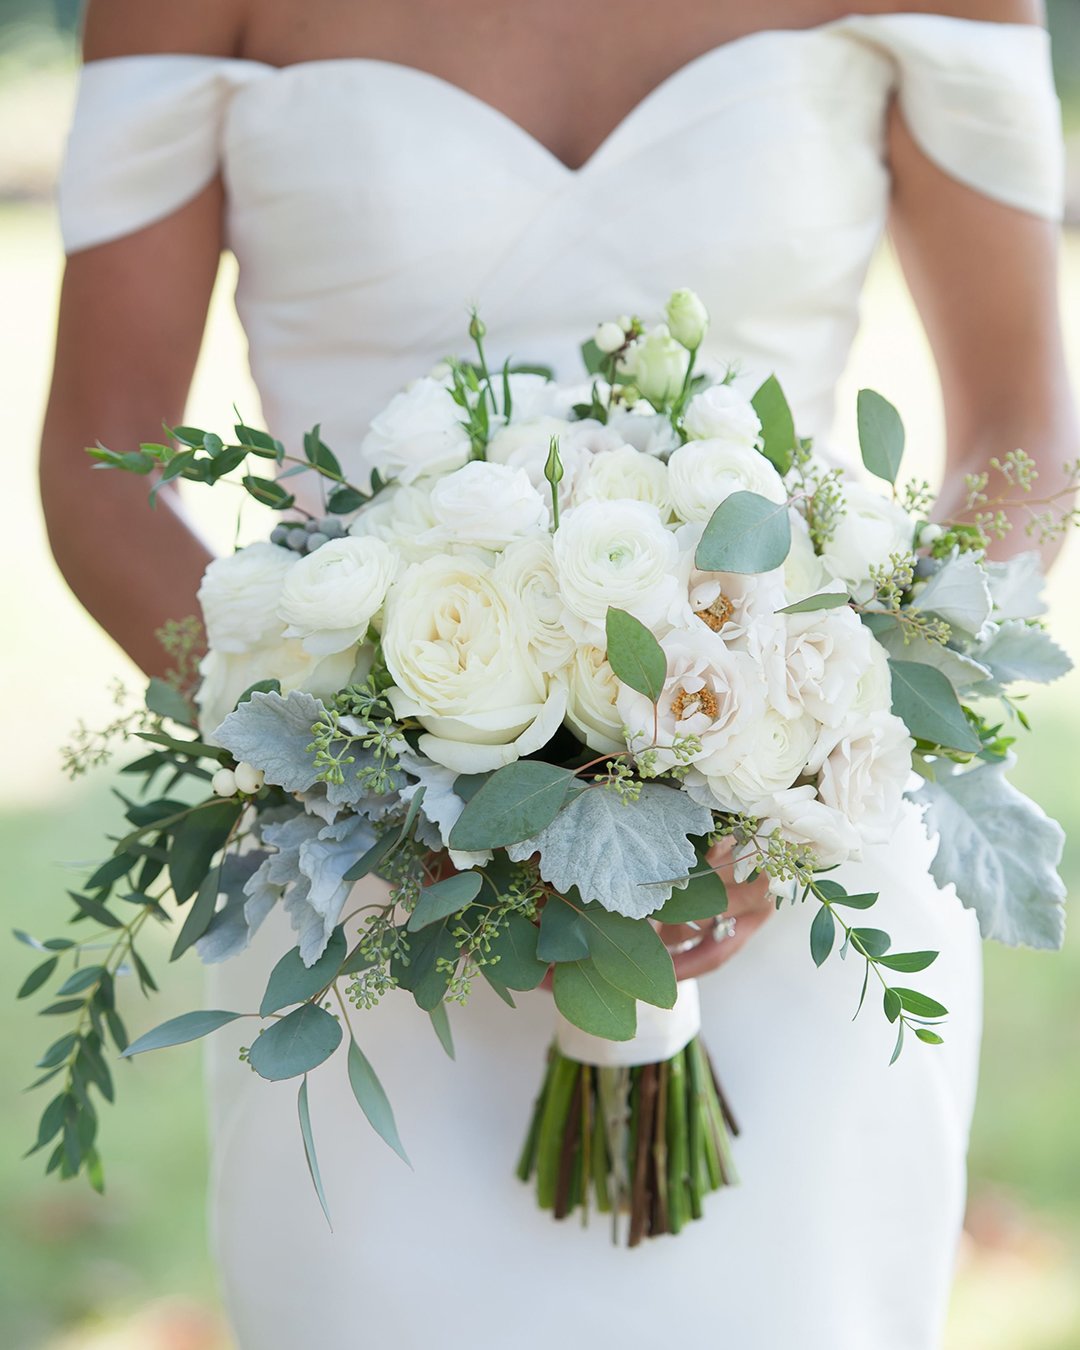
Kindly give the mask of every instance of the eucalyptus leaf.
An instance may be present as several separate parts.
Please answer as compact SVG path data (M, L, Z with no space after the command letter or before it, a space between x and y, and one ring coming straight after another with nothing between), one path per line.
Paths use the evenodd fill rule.
M510 913L491 942L489 953L497 959L492 969L495 980L509 989L528 990L537 988L546 973L548 964L537 956L539 929L522 914Z
M791 546L791 527L787 502L778 504L752 492L738 491L727 497L716 509L705 527L695 555L695 565L703 571L755 574L771 571L781 566L788 556Z
M937 1018L946 1016L948 1011L946 1007L937 1001L918 991L896 986L893 990L899 998L902 1006L905 1011L913 1015L922 1017Z
M16 998L22 999L30 996L46 983L57 967L60 958L54 955L33 969L25 978L18 991Z
M903 720L912 736L917 739L961 751L974 752L980 748L979 739L965 717L956 694L946 676L932 667L914 662L889 659L892 681L892 711Z
M556 895L548 895L541 912L537 957L548 963L583 960L589 958L589 929L580 913L562 898Z
M279 1081L305 1074L329 1058L341 1042L343 1033L339 1022L325 1009L310 1003L304 1003L260 1033L250 1047L249 1062L259 1075L270 1081Z
M820 967L831 953L834 944L836 925L831 911L823 904L818 910L811 925L810 936L811 955L816 966Z
M455 1060L455 1050L450 1022L445 1002L441 1002L428 1011L432 1026L446 1054L451 1060Z
M198 1010L172 1018L140 1036L121 1052L123 1057L129 1057L144 1052L189 1042L200 1038L241 1017L240 1013L218 1010Z
M304 433L303 442L305 456L312 465L332 476L341 477L341 466L336 457L320 438L321 427L317 423L310 432Z
M218 894L218 883L219 869L213 866L202 881L175 942L169 959L175 961L205 933L214 916Z
M836 608L846 605L852 600L848 593L826 592L812 595L778 610L777 613L790 614L796 614Z
M415 908L409 918L407 927L411 933L463 909L476 898L484 881L480 873L473 871L456 873L422 889Z
M883 955L878 958L878 964L900 973L915 973L927 968L937 959L939 953L935 951L918 951L920 952L896 953Z
M793 415L781 386L775 375L770 375L752 396L751 402L761 423L762 451L782 476L789 471L793 463L796 437Z
M381 1083L369 1062L354 1039L350 1038L348 1053L348 1075L353 1094L372 1127L405 1163L411 1164L401 1142L391 1106Z
M862 928L856 927L851 930L851 937L859 941L865 954L875 958L883 956L891 944L890 935L882 930L873 928Z
M636 1030L636 1001L601 977L591 961L557 964L553 979L553 993L556 1007L568 1021L591 1034L615 1041L632 1040Z
M307 1080L305 1075L298 1093L298 1114L306 1160L310 1176L325 1218L332 1231L332 1224L318 1163L310 1117Z
M330 984L340 971L347 952L347 943L343 928L339 926L334 931L322 956L312 966L305 966L298 946L283 955L272 970L259 1010L260 1016L267 1017L285 1007L305 1002Z
M158 677L153 677L149 683L146 694L146 706L150 711L189 727L194 725L191 704L175 687Z
M572 771L538 761L520 760L495 771L468 802L450 832L450 845L456 849L479 851L516 844L537 834L556 818L576 781Z
M589 929L589 949L592 962L599 975L619 990L639 1000L664 1008L673 1008L677 994L677 987L672 958L659 935L651 924L612 913L596 905L588 905L580 912Z
M898 412L890 402L873 390L863 388L857 396L857 419L860 448L864 465L873 475L894 485L902 458L905 442L904 428Z
M621 609L609 607L605 616L607 659L615 676L623 683L655 703L663 691L667 673L667 661L660 644L647 627L632 615Z
M193 810L180 821L173 832L169 853L169 874L175 900L182 905L192 896L203 882L215 856L225 845L244 808L240 802L229 800L214 800Z

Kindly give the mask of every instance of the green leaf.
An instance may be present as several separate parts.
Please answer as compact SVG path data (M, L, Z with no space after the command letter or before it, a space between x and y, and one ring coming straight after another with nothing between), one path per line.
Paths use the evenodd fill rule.
M826 879L819 879L813 884L820 895L832 903L856 909L867 909L873 906L879 898L879 893L862 893L849 895L843 887L837 883Z
M878 393L869 389L863 389L858 393L857 404L858 433L863 463L870 473L891 484L895 483L904 450L905 434L901 419L895 407Z
M429 1013L440 1004L446 992L449 976L445 968L440 968L440 959L455 964L458 957L458 947L443 920L408 936L408 965L396 954L391 957L391 970L401 986L411 991L418 1006Z
M866 954L872 957L877 957L883 955L892 943L889 934L880 929L870 928L852 928L851 937L858 940Z
M409 918L407 926L409 931L414 932L461 910L475 899L484 881L478 871L456 873L422 889L415 908Z
M918 991L900 987L894 987L894 991L898 996L905 1011L919 1017L938 1018L947 1016L947 1008L937 1001Z
M531 990L538 986L546 974L548 963L537 957L539 929L522 914L510 913L491 942L490 955L497 958L493 967L494 981L508 988L518 990Z
M234 427L237 440L263 457L276 459L280 462L284 456L284 445L264 431L241 424Z
M432 1025L445 1052L451 1060L455 1060L455 1051L451 1027L445 1002L441 1002L428 1011Z
M124 850L109 858L96 869L86 883L87 890L104 890L109 888L126 875L134 865L135 858Z
M345 486L339 486L329 494L326 504L327 511L332 514L350 514L360 509L369 499L362 493L353 487Z
M811 956L816 966L820 967L831 953L835 939L835 921L831 912L826 906L822 905L815 916L811 926L810 935Z
M698 568L707 571L755 574L771 571L783 564L792 546L788 503L778 504L752 492L738 491L726 498L716 509L706 526L696 551L695 561Z
M642 1001L664 1008L673 1008L677 994L677 985L671 955L649 921L631 919L608 911L597 905L588 905L580 913L589 928L589 948L592 964L601 977L620 991Z
M508 987L503 984L491 974L491 966L485 965L481 967L481 973L487 983L504 1003L512 1009L516 1008L516 1003Z
M240 1013L217 1010L198 1010L172 1018L140 1036L121 1052L124 1058L148 1051L185 1043L198 1039L241 1017Z
M348 1075L353 1094L372 1127L405 1163L412 1165L401 1143L392 1109L386 1094L375 1072L354 1039L350 1038L348 1053Z
M318 469L337 477L341 477L341 466L335 455L331 451L320 439L320 425L316 424L311 431L304 434L303 443L305 455L309 462Z
M889 1062L891 1066L899 1057L903 1047L905 1030L905 1023L901 1021L898 1028L898 1032L895 1047Z
M780 609L777 613L788 614L796 614L836 608L846 605L850 602L850 595L846 593L838 593L826 592L813 595Z
M149 683L146 694L146 706L150 711L189 727L193 727L194 723L191 706L181 693L166 681L154 676Z
M220 869L213 866L201 883L174 944L169 961L175 961L204 934L215 914L219 889Z
M885 988L883 998L885 1015L890 1022L895 1022L902 1011L902 1003L898 992L892 988Z
M605 374L610 368L611 357L600 350L594 340L590 338L581 344L580 351L585 368L588 374L593 375Z
M615 1041L631 1040L636 1030L636 1001L630 996L615 988L598 973L591 960L556 965L553 981L553 993L557 1008L568 1021L588 1032Z
M299 945L282 956L272 970L259 1010L260 1017L267 1017L285 1007L305 1002L330 984L341 970L346 955L347 943L343 927L337 926L331 935L324 952L312 966L305 966L301 958Z
M552 963L583 960L589 957L588 927L583 918L575 909L559 896L551 894L545 902L540 917L540 925L537 955L542 961Z
M905 973L913 973L928 968L937 958L939 953L935 951L918 951L920 952L898 953L878 957L878 963L894 971Z
M925 1027L917 1027L915 1033L918 1039L926 1044L935 1045L940 1045L944 1043L941 1036L929 1028Z
M47 982L57 967L59 960L59 956L52 956L32 970L25 978L17 993L17 998L22 999L31 995Z
M376 870L382 862L397 845L400 837L391 830L384 834L344 873L343 881L356 881Z
M721 877L707 862L708 847L703 840L695 844L696 855L702 870L691 874L685 888L673 890L669 899L651 917L658 921L669 924L683 924L713 918L726 912L728 903L726 887Z
M302 1075L321 1064L336 1050L342 1039L342 1028L336 1019L325 1009L310 1003L304 1003L260 1033L250 1047L249 1062L256 1072L269 1081L278 1081Z
M225 844L243 809L242 803L225 800L212 802L194 810L180 821L174 832L169 854L169 874L175 898L181 904L187 901L198 889L210 868L215 855Z
M565 803L575 779L571 771L538 761L520 760L495 771L466 805L450 833L449 843L455 850L478 851L506 846L531 838L551 823Z
M35 1067L42 1069L51 1069L61 1064L66 1060L78 1041L78 1036L74 1033L67 1033L52 1044L45 1053L36 1063Z
M794 458L795 442L795 427L791 410L780 384L774 375L770 375L753 395L751 401L762 426L763 453L783 477L790 469Z
M332 1224L318 1164L311 1124L306 1075L301 1084L298 1095L298 1114L306 1160L310 1176L326 1220L332 1231Z
M980 747L979 739L967 720L951 683L941 671L920 663L889 659L892 681L892 706L894 713L902 719L914 738L963 752L976 752Z
M285 510L295 504L295 497L276 481L248 474L242 478L243 485L254 499L274 510Z
M176 427L165 427L166 432L174 439L187 446L199 448L203 446L207 433L202 429L194 427L181 425Z
M63 997L83 992L99 982L105 973L105 968L101 965L92 965L79 968L68 977L56 992L58 997Z
M28 1157L48 1144L62 1130L68 1106L68 1094L62 1093L52 1099L45 1108L39 1121L37 1137L34 1145L24 1156Z
M620 681L655 703L662 693L667 674L667 661L660 644L647 627L626 611L609 606L606 615L607 658L613 672Z

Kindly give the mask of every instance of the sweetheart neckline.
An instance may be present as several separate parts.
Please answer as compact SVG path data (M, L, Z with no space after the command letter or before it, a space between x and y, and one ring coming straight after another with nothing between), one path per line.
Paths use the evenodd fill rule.
M162 59L226 64L260 71L275 82L330 67L366 67L414 78L424 82L469 106L527 145L568 181L584 178L607 154L611 147L659 101L674 88L709 65L762 41L799 38L811 40L855 24L889 21L957 24L981 29L1012 30L1048 36L1040 25L990 21L914 11L892 13L848 14L823 23L800 28L765 28L742 34L707 49L678 66L643 95L612 127L579 165L568 164L540 138L498 106L454 82L424 68L378 57L356 56L313 58L280 66L250 58L229 58L193 53L147 53L105 58L86 63L84 69L112 64Z

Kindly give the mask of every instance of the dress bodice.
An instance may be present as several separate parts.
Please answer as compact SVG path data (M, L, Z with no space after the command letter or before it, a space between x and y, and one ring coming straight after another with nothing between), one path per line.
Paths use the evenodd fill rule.
M571 170L508 117L441 78L405 66L369 59L324 60L277 68L249 61L177 55L120 57L85 66L60 189L61 224L69 252L91 247L164 218L222 172L227 190L227 239L239 262L237 303L269 427L290 442L315 421L348 464L370 418L402 383L462 346L468 305L477 303L490 329L491 356L548 361L565 378L578 370L577 345L598 319L636 310L647 316L675 286L693 286L712 311L708 356L738 361L748 382L777 373L808 435L827 432L834 390L856 330L860 286L886 220L890 181L884 157L885 116L893 94L919 146L949 175L1014 208L1055 218L1063 200L1060 121L1043 30L920 14L855 16L813 29L761 31L705 53L665 80L622 121L581 168Z

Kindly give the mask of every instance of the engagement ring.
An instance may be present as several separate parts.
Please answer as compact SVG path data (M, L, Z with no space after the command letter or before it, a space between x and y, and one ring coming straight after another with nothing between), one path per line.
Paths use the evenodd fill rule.
M736 918L732 916L719 916L713 921L712 934L713 942L721 942L734 936L736 925Z

